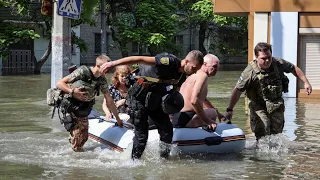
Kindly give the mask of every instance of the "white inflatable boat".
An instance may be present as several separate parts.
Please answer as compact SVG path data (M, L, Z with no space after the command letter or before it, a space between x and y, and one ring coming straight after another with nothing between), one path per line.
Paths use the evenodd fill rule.
M231 124L219 123L217 127L215 132L210 132L206 131L201 128L175 128L173 138L172 144L176 145L179 150L183 153L193 153L197 152L204 153L227 153L240 152L244 150L245 144L245 135L243 131L235 125ZM104 121L103 122L102 117L99 119L89 119L89 137L94 140L105 145L110 149L122 152L127 148L132 141L134 134L134 126L129 123L125 123L125 127L121 128L115 125L116 120ZM149 130L149 135L148 142L159 141L159 135L157 129Z

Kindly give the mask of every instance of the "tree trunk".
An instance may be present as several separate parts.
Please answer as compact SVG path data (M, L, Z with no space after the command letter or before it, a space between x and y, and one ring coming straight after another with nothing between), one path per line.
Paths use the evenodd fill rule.
M47 60L50 55L52 50L51 39L50 39L47 50L46 51L39 61L38 62L34 55L34 51L33 53L34 63L35 65L34 74L40 74L41 70L41 69L43 65Z
M202 22L200 23L199 36L199 49L204 55L207 54L207 50L205 48L204 43L205 39L206 31L208 27L208 23L206 22Z

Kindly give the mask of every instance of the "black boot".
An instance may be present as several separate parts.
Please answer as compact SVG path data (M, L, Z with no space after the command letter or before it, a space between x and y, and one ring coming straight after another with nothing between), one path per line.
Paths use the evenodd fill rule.
M171 144L163 143L165 142L160 142L159 147L159 149L160 157L168 159L167 158L169 157L171 148Z

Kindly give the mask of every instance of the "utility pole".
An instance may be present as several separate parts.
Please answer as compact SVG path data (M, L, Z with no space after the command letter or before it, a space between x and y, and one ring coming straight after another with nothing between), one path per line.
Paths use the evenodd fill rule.
M52 55L51 76L51 88L56 87L56 83L69 73L68 72L67 68L71 63L71 20L65 17L61 16L58 15L57 11L58 7L58 3L54 2L53 18L52 33Z
M101 0L101 54L103 55L107 55L107 49L106 42L107 44L106 40L107 40L106 34L107 36L106 27L106 0Z

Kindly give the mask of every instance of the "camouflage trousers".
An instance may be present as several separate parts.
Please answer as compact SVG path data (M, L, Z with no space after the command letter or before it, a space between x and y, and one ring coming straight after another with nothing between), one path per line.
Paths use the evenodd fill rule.
M272 113L268 113L266 109L261 109L257 110L257 109L250 108L250 121L251 129L255 134L257 140L261 138L263 136L274 134L282 133L285 121L284 118L284 113L282 110L273 112Z
M69 140L71 144L72 149L76 152L82 152L83 150L83 146L88 139L88 118L86 117L75 117L73 118L75 123L73 128L70 132L70 135Z

